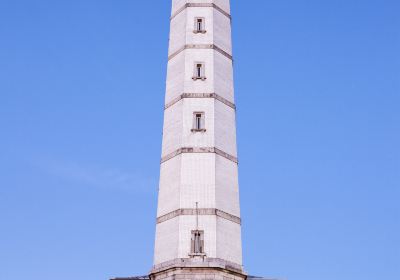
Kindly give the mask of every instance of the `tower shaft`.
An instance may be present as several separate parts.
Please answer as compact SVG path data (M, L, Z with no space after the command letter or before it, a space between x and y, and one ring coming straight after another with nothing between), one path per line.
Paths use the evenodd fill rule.
M172 0L172 7L165 105L162 152L154 260L154 266L151 276L154 280L177 274L194 275L213 275L217 278L224 278L245 277L242 270L241 226L238 185L238 166L236 140L235 104L234 100L230 5L229 0Z

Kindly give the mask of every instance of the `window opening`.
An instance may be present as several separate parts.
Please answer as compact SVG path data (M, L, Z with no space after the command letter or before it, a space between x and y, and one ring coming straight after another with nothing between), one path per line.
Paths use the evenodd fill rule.
M193 123L192 133L193 132L204 132L206 131L205 126L205 116L204 112L194 112Z
M199 18L197 20L197 31L202 31L203 29L203 20Z
M202 66L203 68L202 64L197 64L196 67L197 78L201 78L202 76Z
M194 33L203 33L207 32L205 30L205 19L203 18L195 18L195 24Z
M196 129L198 130L202 129L201 125L202 115L200 114L196 114Z
M200 79L204 81L206 79L205 74L205 68L204 63L196 62L195 65L194 69L194 73L193 80L197 80Z
M203 231L195 230L197 231L192 231L192 241L191 250L191 254L196 255L200 255L204 254L204 233Z

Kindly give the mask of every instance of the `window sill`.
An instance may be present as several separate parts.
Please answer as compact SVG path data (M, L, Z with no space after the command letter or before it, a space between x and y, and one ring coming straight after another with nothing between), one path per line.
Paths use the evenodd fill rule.
M206 132L206 129L191 129L191 132L204 132L202 133Z
M206 254L204 253L192 253L188 255L191 257L206 257Z
M194 30L193 33L197 34L201 33L199 34L204 34L208 31L204 30Z
M205 77L192 77L192 78L194 81L199 80L205 81L207 78Z

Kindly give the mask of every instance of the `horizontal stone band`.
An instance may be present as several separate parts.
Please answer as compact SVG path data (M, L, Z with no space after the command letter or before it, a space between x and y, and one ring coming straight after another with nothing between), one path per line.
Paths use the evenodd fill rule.
M184 93L182 94L170 102L165 105L165 109L167 109L169 108L181 100L187 98L213 98L221 102L235 110L236 110L236 108L235 104L220 96L215 93Z
M169 273L167 271L175 268L182 269L190 269L191 272L196 269L207 269L227 271L231 273L237 274L237 276L243 276L240 278L235 277L223 278L226 279L246 279L242 273L244 273L241 265L221 259L217 258L213 258L207 257L201 263L191 258L180 258L171 260L155 265L150 273L151 274L150 279L156 279L152 275L158 274L161 272ZM209 278L204 278L204 272L203 277L198 279L221 279L213 276ZM188 276L186 277L175 278L177 279L194 279ZM134 280L132 279L122 279L125 280ZM164 279L163 277L159 279ZM170 274L167 275L170 276Z
M197 209L193 208L192 209L186 208L188 209L179 209L157 218L157 224L162 223L169 220L179 216L193 216L198 215L202 216L209 215L214 215L233 222L239 224L241 224L241 219L238 217L225 212L218 209L212 208L201 208Z
M214 153L227 159L236 163L238 163L238 161L237 157L235 157L226 153L219 149L214 147L185 147L177 150L165 156L161 159L161 163L163 163L181 154L186 153Z
M180 8L174 13L172 14L171 19L171 20L187 8L192 7L211 7L215 9L230 19L231 19L231 15L215 4L211 3L186 3L185 5Z
M226 57L231 60L233 60L233 59L232 55L231 55L217 46L213 44L187 44L176 51L170 55L169 54L168 60L170 60L174 58L176 56L183 51L187 49L212 49L218 52Z

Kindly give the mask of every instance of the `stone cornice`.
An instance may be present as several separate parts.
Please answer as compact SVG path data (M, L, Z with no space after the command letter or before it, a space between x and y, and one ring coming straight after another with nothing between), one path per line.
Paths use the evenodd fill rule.
M227 153L215 147L183 147L169 154L168 154L161 159L161 163L163 163L175 157L184 153L214 153L238 164L238 158Z
M178 258L173 260L162 263L155 265L150 273L150 279L153 279L152 275L162 272L164 272L178 268L179 269L186 269L184 268L193 269L218 269L224 271L228 271L238 276L242 276L245 280L246 276L243 271L242 265L224 260L219 258L206 258L203 262L194 261L188 258Z
M215 9L227 17L231 20L231 15L227 12L215 4L213 3L187 3L173 13L170 19L172 20L173 19L179 14L186 9L190 7L211 7Z
M236 108L235 104L220 96L215 93L184 93L182 94L165 105L165 110L169 108L181 100L187 98L213 98L230 107L235 110L236 110Z
M193 216L198 215L203 216L210 215L214 215L230 221L236 223L240 225L241 223L241 218L218 209L212 208L201 208L197 209L193 208L186 208L184 209L178 209L176 210L161 216L157 218L157 224L162 223L171 219L175 218L179 216Z
M232 55L215 45L213 44L186 44L170 55L169 54L168 60L170 60L172 59L182 52L187 49L212 49L218 52L226 57L231 60L233 60L233 59Z

